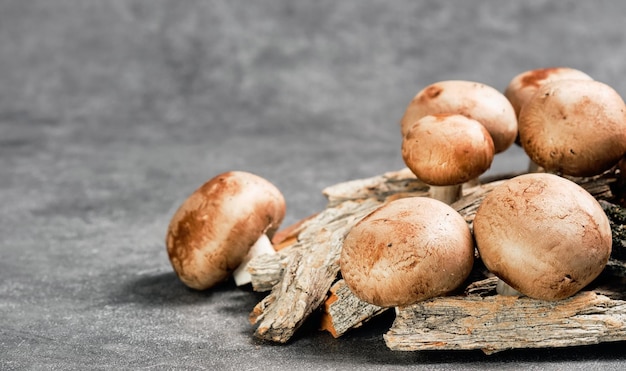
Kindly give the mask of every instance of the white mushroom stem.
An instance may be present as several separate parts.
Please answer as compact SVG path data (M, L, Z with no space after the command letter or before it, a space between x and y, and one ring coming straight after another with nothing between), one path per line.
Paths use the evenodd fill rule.
M276 254L276 251L267 235L263 234L255 243L250 249L248 253L242 262L239 266L233 273L233 277L235 282L237 286L242 286L247 284L251 282L251 275L247 269L249 263L254 257L267 254Z
M496 291L499 295L510 296L524 296L524 294L523 294L506 283L500 279L498 279L498 281L496 285Z
M430 197L437 200L441 201L447 204L451 204L460 199L462 195L462 183L457 185L445 186L430 186Z

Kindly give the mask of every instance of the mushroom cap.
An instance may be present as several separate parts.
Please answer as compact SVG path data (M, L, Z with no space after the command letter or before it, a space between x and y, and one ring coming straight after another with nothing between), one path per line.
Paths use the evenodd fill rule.
M511 104L505 96L493 87L477 82L461 80L448 80L432 84L421 90L410 102L401 120L401 131L404 136L415 121L426 115L449 113L460 114L476 120L486 127L493 140L496 154L502 152L511 146L517 135L517 117Z
M437 115L427 115L417 120L408 130L402 141L402 156L406 165L419 179L428 184L438 186L457 185L476 178L490 168L494 155L494 143L486 128L477 121L458 114L441 114Z
M612 88L604 83L592 80L558 80L544 84L522 108L519 119L519 128L520 142L530 159L547 170L573 176L590 176L600 174L615 165L626 151L626 105L618 93Z
M532 298L547 300L560 300L573 295L590 283L602 272L609 258L612 246L611 230L608 219L598 202L584 189L571 181L553 174L543 173L534 173L517 176L499 185L486 197L477 210L473 224L474 236L481 259L489 270L513 288Z
M347 285L356 296L365 302L384 307L407 305L451 292L460 286L470 274L473 265L474 253L474 243L468 226L463 217L446 203L425 197L411 197L392 201L378 208L358 222L345 237L342 248L340 260L341 273Z
M593 80L589 75L577 69L566 67L551 67L529 70L521 73L513 77L506 88L504 94L511 103L518 117L521 109L521 108L534 94L542 85L548 82L565 79L570 79Z
M175 271L183 283L192 288L200 290L207 289L228 278L234 269L240 265L252 245L265 233L271 238L280 225L285 215L285 200L281 192L267 180L251 173L239 171L222 173L208 181L189 196L181 205L171 219L166 236L166 245L170 261Z

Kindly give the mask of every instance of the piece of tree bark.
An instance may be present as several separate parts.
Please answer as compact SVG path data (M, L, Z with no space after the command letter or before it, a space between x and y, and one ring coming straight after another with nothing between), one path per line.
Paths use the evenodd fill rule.
M427 196L429 191L429 186L421 181L406 167L397 171L388 172L381 175L368 178L353 180L341 183L326 188L321 192L328 200L328 207L332 207L346 201L350 201L362 199L373 198L383 201L389 201L396 198L419 195Z
M251 276L252 290L259 292L263 292L270 291L281 279L288 260L289 255L288 251L280 250L278 254L264 254L256 257L250 261L247 268Z
M328 200L327 208L322 212L313 214L276 233L272 240L278 253L277 255L256 257L249 262L248 269L250 273L253 290L261 292L270 290L281 279L289 255L311 243L311 239L306 235L314 235L327 224L338 218L342 218L341 212L344 208L339 207L343 202L359 200L373 199L379 202L389 201L390 197L397 198L409 196L427 196L429 187L419 180L415 176L407 167L400 170L387 173L369 178L353 180L327 187L321 192Z
M480 349L489 354L509 349L520 348L561 347L586 345L604 342L626 340L626 301L614 300L590 291L583 291L571 298L559 301L545 301L532 299L525 297L510 297L498 295L488 296L440 297L399 309L391 329L383 336L387 346L393 350L406 351L429 350L463 350Z
M348 288L343 280L337 282L338 287L334 289L341 294L331 293L325 302L324 309L322 316L322 329L330 332L333 337L340 337L352 328L357 328L374 316L378 315L386 311L389 308L381 308L362 301L353 294ZM457 210L470 224L481 201L491 190L504 180L500 180L464 189L462 198L451 206Z
M321 319L321 329L327 331L335 338L339 337L350 329L359 327L365 322L389 309L367 303L359 299L352 293L343 279L340 279L331 287L329 297L324 304L324 312Z
M273 287L271 293L256 306L250 315L251 323L258 325L255 335L260 338L282 343L287 342L310 314L322 304L338 272L338 259L343 238L353 225L365 215L383 203L398 198L413 196L428 196L428 188L404 169L403 170L371 178L343 183L325 189L324 193L329 199L329 207L303 224L295 242L279 252L279 258L270 262L272 268L261 275L268 279L263 289ZM355 301L348 289L339 296L332 292L337 298L332 305L338 312L356 313L349 318L338 320L332 326L338 337L350 328L361 324L369 319L363 316L362 303ZM501 182L491 182L478 187L469 188L464 191L464 198L452 205L463 215L471 226L475 212L483 198ZM610 179L586 179L583 184L594 183L592 189L598 194L610 194ZM267 273L273 269L273 273Z
M297 222L276 233L272 241L279 254L271 256L259 256L250 261L248 267L250 273L253 290L261 292L270 290L282 277L288 256L308 243L306 237L306 233L313 234L338 216L333 210L342 203L348 201L363 200L371 198L376 200L380 203L403 197L416 196L428 196L429 186L417 179L415 175L406 167L397 171L390 172L369 178L353 180L327 187L321 192L328 200L327 207L323 214L316 213Z
M284 254L286 263L282 269L281 278L273 287L269 295L257 304L250 315L250 322L258 326L254 335L262 339L282 343L289 341L295 332L312 312L322 304L339 270L339 258L344 236L356 222L385 202L393 198L428 195L428 187L416 179L412 173L402 170L363 180L343 183L325 189L324 194L329 198L329 206L304 224L297 243L279 252Z
M376 310L377 307L362 301L349 291L342 287L341 296L331 293L325 303L322 318L322 329L329 331L333 337L339 337L351 329L358 327L372 318L366 316L369 312L373 316L384 312L385 310ZM503 183L507 179L493 179L491 182L473 187L464 189L462 199L450 205L462 215L471 226L476 212L482 201L494 188ZM572 179L589 191L597 198L611 198L610 185L615 179L609 176L600 176L602 177ZM479 284L490 282L491 295L495 294L495 286L498 279L494 277L477 283L475 290L487 290ZM474 276L480 276L481 272L474 272ZM607 211L610 206L605 206ZM518 174L510 174L514 176Z
M279 251L283 249L296 243L298 235L303 231L306 226L306 222L316 217L318 213L316 213L300 220L295 223L284 228L278 231L272 238L272 243L276 251Z
M306 223L318 217L318 213L315 213L279 231L273 236L272 241L274 248L278 253L276 254L265 254L259 255L252 259L248 264L247 269L251 276L251 284L254 291L263 292L271 290L274 285L280 281L289 256L291 253L291 249L298 245L298 236L304 231L308 224Z
M342 217L322 226L314 236L299 243L300 248L290 255L281 280L275 285L269 295L260 302L254 309L250 317L251 323L258 325L255 335L259 338L281 343L287 342L304 321L323 301L339 269L339 255L342 241L344 236L357 221L377 207L380 203L372 198L362 201L352 201L344 202L339 205L343 210Z
M472 283L465 291L465 296L436 298L398 310L396 320L384 338L388 347L393 350L422 350L481 349L488 354L508 349L576 346L626 340L626 296L624 292L626 272L623 247L626 243L623 233L626 216L624 209L605 201L612 198L610 187L614 180L609 176L604 176L574 180L598 199L610 221L613 234L613 249L611 257L602 275L595 281L593 286L568 299L559 301L544 301L521 297L508 297L495 294L495 277ZM470 223L481 200L488 192L473 194L474 200L461 200L457 207Z

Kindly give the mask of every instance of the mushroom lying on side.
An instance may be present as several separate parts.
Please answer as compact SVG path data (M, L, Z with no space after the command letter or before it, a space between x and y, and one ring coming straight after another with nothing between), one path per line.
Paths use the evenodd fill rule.
M451 207L439 201L425 197L412 197L392 201L378 208L358 222L345 237L342 248L340 263L341 274L351 291L363 301L382 307L403 306L451 292L460 286L470 274L474 258L474 243L468 226L463 217Z
M253 246L261 251L274 252L269 239L276 232L285 215L285 201L281 192L267 180L251 173L239 171L234 171L221 174L208 181L189 196L174 214L169 225L166 237L166 245L170 261L178 276L185 285L198 290L207 289L227 279L242 263ZM248 283L244 270L235 279L237 285Z
M477 210L473 224L474 236L481 259L489 270L514 289L532 298L547 300L559 300L573 295L590 283L601 273L608 261L612 246L612 239L609 221L601 206L589 193L575 183L553 174L543 173L533 173L515 177L499 185L486 197Z
M421 180L431 186L431 197L450 204L461 198L462 184L476 178L490 168L494 155L494 145L491 137L484 126L477 121L458 114L440 114L425 116L416 121L407 131L403 138L402 145L402 157L408 168Z

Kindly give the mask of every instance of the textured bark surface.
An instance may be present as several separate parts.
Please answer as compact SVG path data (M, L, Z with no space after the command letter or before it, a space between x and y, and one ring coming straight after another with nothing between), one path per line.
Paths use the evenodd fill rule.
M298 244L293 246L292 252L288 257L281 280L275 285L269 295L260 302L254 309L250 317L251 322L258 325L255 335L260 338L281 343L287 342L304 321L324 300L339 270L339 257L343 237L357 221L377 207L381 202L371 198L361 201L347 201L335 208L328 209L319 215L312 224L320 227L306 234Z
M359 299L352 293L343 279L339 279L331 288L329 297L324 304L324 313L321 320L321 329L329 332L335 338L339 337L351 329L359 327L365 322L389 309L367 303Z
M399 310L392 328L383 336L389 349L406 351L425 350L458 350L481 349L488 354L509 349L521 348L559 347L595 344L602 342L626 340L626 301L614 300L591 291L583 291L573 297L560 301L545 301L532 299L497 295L483 297L479 296L450 297L438 298L413 305Z
M251 275L251 282L253 290L260 292L270 291L282 278L285 266L286 266L290 251L281 251L276 254L268 254L260 255L251 260L247 268Z
M573 179L599 200L610 221L613 234L613 249L610 261L603 273L590 287L571 298L559 301L544 301L521 297L500 296L495 293L497 278L493 277L471 283L465 290L464 295L436 298L404 308L398 309L396 319L388 333L383 336L389 349L406 351L427 350L481 349L488 354L515 348L539 348L576 346L626 340L626 303L624 294L626 271L624 248L626 241L624 237L624 209L604 200L612 197L610 186L615 180L609 175L595 178ZM487 184L453 205L470 224L481 201L500 181Z
M350 181L326 188L323 192L330 202L325 210L297 224L297 228L286 234L282 248L277 255L258 257L250 263L254 289L258 291L272 290L254 309L250 315L250 322L258 326L255 335L262 339L282 343L288 342L300 326L313 311L323 305L322 328L338 338L351 329L360 326L386 309L368 304L355 297L338 275L341 246L344 236L356 222L383 203L398 198L414 196L428 196L428 186L417 180L413 174L404 169L370 178ZM439 338L438 332L448 332L444 325L465 318L471 310L488 312L500 307L520 316L535 304L537 311L548 310L558 312L561 305L569 302L544 302L523 298L505 297L495 295L496 279L488 275L479 261L464 292L457 296L435 299L402 309L385 340L390 348L396 350L455 349L483 349L490 352L519 347L535 347L580 345L603 341L620 340L621 333L612 334L612 327L601 321L611 318L612 314L600 317L598 326L607 326L609 335L595 336L595 340L565 335L566 339L552 342L536 340L538 335L525 342L512 343L505 341L508 337L506 327L492 333L474 332L474 337L447 335ZM495 187L505 181L496 179L488 183L463 189L463 198L451 205L462 215L471 227L476 210L485 196ZM598 287L596 296L589 296L589 291L582 292L574 305L594 314L599 305L614 307L618 314L623 306L614 287ZM600 200L610 199L614 176L608 174L602 177L573 179ZM419 317L432 315L422 312L427 304L443 310L433 314L438 320L430 320L428 329L435 338L448 340L415 341L422 338L425 330L411 323ZM617 277L623 276L626 269L620 261L613 258L604 276ZM557 328L562 325L556 318L561 315L561 321L576 314L563 305L563 314L554 313L555 317L546 317L545 322L555 321L549 329ZM476 317L476 327L484 320L485 326L493 329L492 317ZM606 212L612 210L615 215L621 215L610 203L602 201ZM528 323L533 326L542 326L529 313ZM618 221L612 224L614 231L619 229ZM498 346L498 333L502 338L502 345ZM590 299L587 308L583 302L585 298ZM618 321L616 327L621 330L622 323ZM487 340L479 338L484 335Z
M413 174L405 169L371 178L347 182L326 188L323 192L329 201L327 208L303 223L296 243L279 251L278 258L264 265L266 261L251 261L253 287L258 290L273 286L270 294L257 304L250 315L250 323L258 325L254 335L262 339L282 343L289 341L295 332L312 312L324 302L331 286L336 279L339 269L339 257L344 236L356 222L386 201L403 197L428 195L428 186L417 180Z

